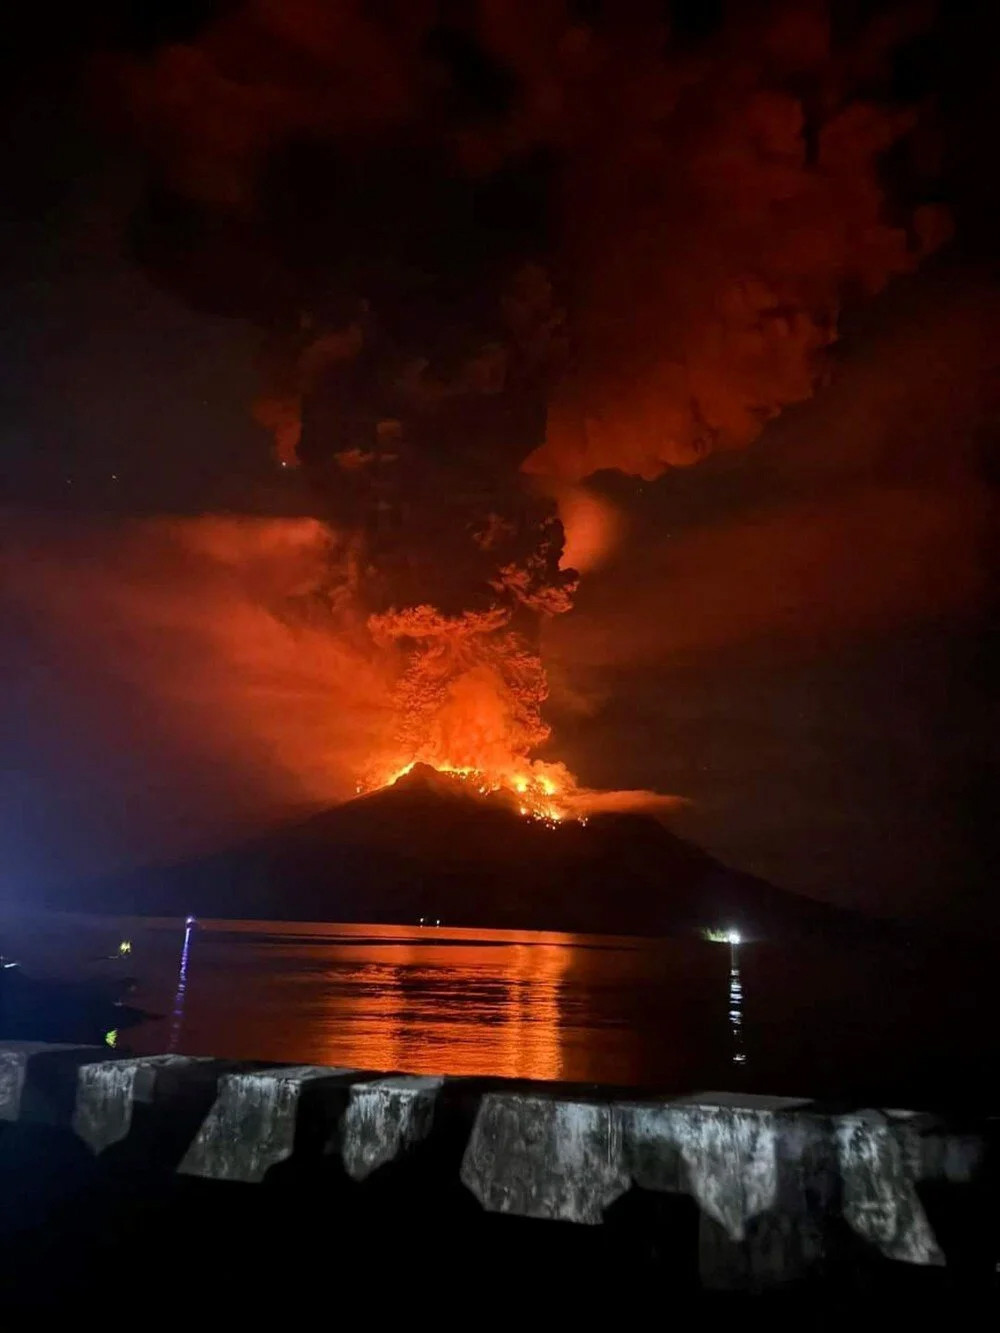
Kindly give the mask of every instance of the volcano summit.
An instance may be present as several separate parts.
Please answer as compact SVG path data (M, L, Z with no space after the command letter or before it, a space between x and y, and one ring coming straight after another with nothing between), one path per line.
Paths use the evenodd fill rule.
M483 791L464 779L418 763L391 785L217 854L167 867L145 869L90 886L83 895L87 910L154 915L412 923L424 918L454 926L572 930L582 932L656 934L709 929L736 929L745 937L828 932L851 918L836 909L784 891L750 875L729 869L646 814L606 813L558 822L524 817L515 791Z

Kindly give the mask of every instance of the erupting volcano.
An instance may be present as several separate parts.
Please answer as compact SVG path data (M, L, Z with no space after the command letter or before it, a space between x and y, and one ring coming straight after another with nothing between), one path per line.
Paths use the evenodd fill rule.
M525 607L501 601L503 589L498 583L493 590L498 599L485 609L446 616L428 604L371 616L367 624L376 644L399 652L398 679L392 698L394 755L387 761L374 763L358 785L359 792L390 784L421 762L469 783L484 793L504 789L517 795L524 814L553 821L564 817L574 784L563 766L530 759L530 752L549 736L541 712L547 689L544 669L537 649L523 629L512 628L515 613L523 620ZM562 574L553 588L566 597L571 575Z
M567 799L564 788L548 773L538 773L538 768L559 769L557 765L544 765L537 761L527 772L499 772L489 773L473 768L456 768L447 764L431 766L440 774L456 783L466 784L480 795L487 796L497 793L503 793L513 797L517 802L518 813L551 825L559 824L567 815ZM392 786L413 771L419 761L414 761L368 788L359 783L358 792Z
M225 6L191 41L164 46L148 59L110 59L101 71L105 100L124 105L150 170L130 238L151 277L199 308L252 321L260 332L260 388L254 416L273 438L281 478L301 469L313 512L337 537L324 603L388 680L384 725L357 780L358 793L377 791L423 763L482 793L510 792L520 813L546 824L584 815L595 804L561 765L540 762L547 683L539 645L545 619L569 612L579 577L565 562L563 517L592 513L571 501L579 482L608 469L649 480L717 450L747 447L771 417L814 392L844 302L915 266L948 232L944 211L925 202L916 112L893 101L892 50L915 31L915 17L888 23L859 9L834 21L823 3L734 6L723 23L698 24L687 6L540 4L533 0L463 5L251 2ZM887 200L883 164L906 186Z
M393 740L400 749L388 762L374 763L358 784L359 793L392 784L419 764L426 764L485 794L502 790L516 796L521 814L556 823L570 812L575 785L564 766L531 759L529 753L549 736L540 711L546 695L545 674L539 654L523 632L511 628L511 610L495 603L485 611L446 616L427 605L370 617L369 626L377 644L402 645L399 678L393 697ZM564 592L570 580L563 574L559 588Z
M86 899L102 912L229 917L405 923L428 920L453 926L483 926L646 934L704 930L724 923L747 938L855 929L858 923L849 913L784 892L753 876L734 871L667 830L656 818L636 813L596 813L591 817L557 819L559 795L516 793L517 776L493 789L479 774L453 774L418 762L381 788L215 855L165 867L154 867L85 888Z

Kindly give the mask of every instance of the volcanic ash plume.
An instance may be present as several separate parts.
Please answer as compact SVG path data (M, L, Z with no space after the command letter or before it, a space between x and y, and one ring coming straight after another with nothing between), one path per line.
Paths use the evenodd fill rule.
M396 665L397 739L373 767L387 774L417 760L501 777L522 771L547 732L540 713L547 687L537 648L540 619L567 610L576 575L561 566L562 533L552 498L602 468L651 477L717 449L747 446L771 416L813 392L845 298L876 291L944 238L946 220L921 202L917 114L890 102L893 54L915 35L914 9L838 6L835 24L821 2L741 6L709 30L699 6L677 5L669 22L648 3L570 5L526 0L450 5L259 0L229 7L189 45L165 48L146 63L111 63L103 83L120 88L150 163L150 186L132 237L146 269L199 306L255 320L262 330L262 389L255 410L285 465L300 464L314 483L321 516L353 532L354 593L368 615L371 638ZM895 184L891 201L882 186L888 164Z

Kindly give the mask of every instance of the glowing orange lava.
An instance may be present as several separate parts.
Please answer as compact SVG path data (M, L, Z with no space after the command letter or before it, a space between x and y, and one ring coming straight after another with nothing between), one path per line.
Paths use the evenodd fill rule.
M526 761L525 766L502 771L492 771L442 762L429 764L437 772L463 784L467 784L482 796L507 793L516 802L518 811L523 816L552 826L577 817L568 807L575 784L562 765L545 763L541 761ZM411 771L420 760L412 760L407 763L378 770L368 779L357 783L357 792L363 794L392 786Z

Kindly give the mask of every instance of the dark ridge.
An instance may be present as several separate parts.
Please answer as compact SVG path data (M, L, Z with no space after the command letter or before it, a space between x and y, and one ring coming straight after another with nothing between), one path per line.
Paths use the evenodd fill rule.
M63 893L49 905L100 912L244 918L416 923L422 916L454 925L657 935L707 928L738 930L744 938L824 934L859 927L863 918L780 889L756 877L728 868L645 814L602 814L553 826L520 816L511 796L481 796L465 784L420 764L390 787L334 807L223 852L165 867L152 867Z

